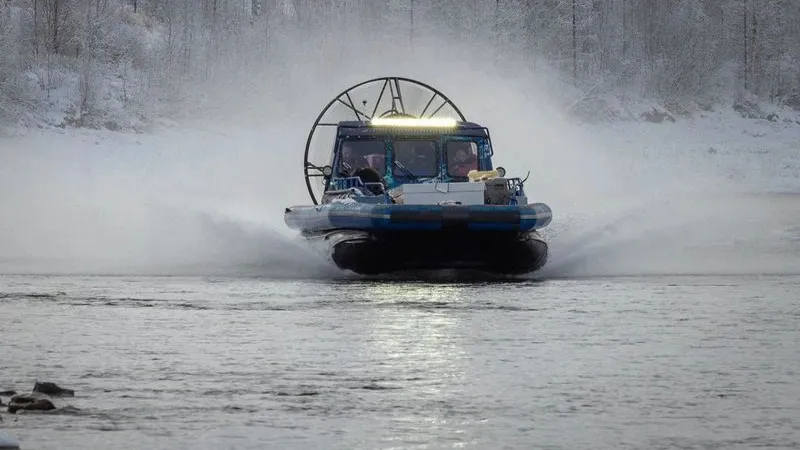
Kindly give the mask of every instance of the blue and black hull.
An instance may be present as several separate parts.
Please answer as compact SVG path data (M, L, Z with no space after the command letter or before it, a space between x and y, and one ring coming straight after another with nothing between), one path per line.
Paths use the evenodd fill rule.
M287 208L285 220L290 227L298 230L311 244L327 253L338 267L361 274L376 274L418 270L467 269L503 274L521 274L535 272L547 262L548 246L536 230L550 223L551 211L545 204L518 206L395 205L346 203Z

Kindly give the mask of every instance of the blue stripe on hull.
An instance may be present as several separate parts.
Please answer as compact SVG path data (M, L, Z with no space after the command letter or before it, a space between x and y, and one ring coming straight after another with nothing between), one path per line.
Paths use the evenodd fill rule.
M552 211L546 204L540 203L520 206L464 205L466 206L434 205L398 205L351 203L333 203L315 206L294 206L286 209L285 222L289 228L304 232L310 232L334 229L353 229L369 231L394 230L439 230L451 227L459 227L477 231L524 231L540 229L548 226L552 218Z

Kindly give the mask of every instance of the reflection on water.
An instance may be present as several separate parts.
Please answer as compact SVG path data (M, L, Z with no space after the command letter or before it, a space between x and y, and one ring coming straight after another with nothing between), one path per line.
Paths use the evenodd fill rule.
M426 371L438 366L460 377L461 369L457 364L465 358L462 344L462 322L459 314L453 314L452 310L436 310L443 305L463 301L466 288L455 286L420 285L410 284L382 284L369 286L359 292L364 299L377 306L370 310L372 321L370 328L371 337L368 341L370 351L384 356L414 370L422 366Z
M399 283L364 283L364 288L357 291L357 297L371 303L384 304L388 303L401 305L408 304L418 305L423 309L427 307L432 308L439 304L460 302L466 299L465 293L470 286L456 285L438 285L425 283L401 282Z
M435 435L447 420L447 411L439 406L456 404L463 395L468 357L464 344L465 329L464 314L442 306L456 302L465 302L469 287L410 283L375 284L360 290L358 295L376 306L368 311L367 339L364 349L380 365L384 365L394 377L407 380L405 398L412 398L419 413L403 419L405 428L416 433ZM426 408L418 409L420 403L429 404Z

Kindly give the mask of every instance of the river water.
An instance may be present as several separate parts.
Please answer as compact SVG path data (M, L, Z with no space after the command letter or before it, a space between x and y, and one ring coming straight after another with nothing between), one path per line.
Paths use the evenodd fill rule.
M56 398L57 412L2 415L2 426L28 449L108 448L191 449L298 448L386 449L491 448L615 449L628 448L798 448L800 444L800 332L799 275L598 277L466 282L459 280L268 279L255 277L208 277L6 275L0 278L0 334L3 342L0 389L30 390L36 378L77 390L75 398Z
M0 298L0 390L29 391L37 378L76 390L74 398L55 398L56 412L12 414L0 410L0 427L18 439L24 449L534 449L705 449L800 448L800 200L797 195L717 195L694 178L676 169L666 164L667 150L646 170L625 150L604 173L592 146L563 148L557 128L559 151L504 156L520 167L542 167L530 182L532 195L552 206L556 215L547 233L552 258L541 272L524 280L480 280L467 277L364 279L331 272L286 239L280 213L286 205L307 203L303 182L293 171L298 162L294 137L277 147L270 134L245 140L197 135L191 140L163 137L111 137L63 134L4 152L0 170ZM616 183L628 171L636 180Z

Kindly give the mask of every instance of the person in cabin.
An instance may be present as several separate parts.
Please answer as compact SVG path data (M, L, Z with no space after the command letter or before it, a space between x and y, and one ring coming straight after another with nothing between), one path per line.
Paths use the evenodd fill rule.
M385 171L384 163L385 161L385 149L383 141L358 140L360 141L343 141L341 149L341 172L351 174L356 170L363 167L368 167L383 175Z
M366 158L356 150L355 145L351 142L346 141L342 144L341 153L341 172L348 175L346 176L351 176L356 169L363 167L368 167L369 165Z
M472 148L473 142L450 142L448 145L448 171L450 175L458 177L467 177L470 170L478 170L478 163L477 158Z

